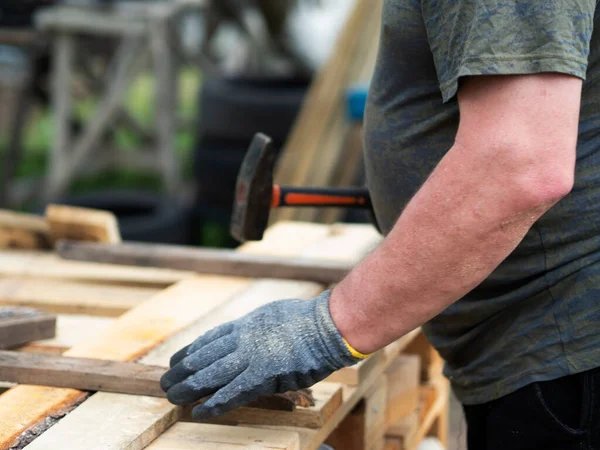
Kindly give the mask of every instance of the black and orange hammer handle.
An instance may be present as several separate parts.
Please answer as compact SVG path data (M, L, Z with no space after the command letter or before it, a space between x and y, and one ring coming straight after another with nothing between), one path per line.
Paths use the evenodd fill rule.
M292 187L273 185L273 194L271 206L274 207L291 206L298 207L327 207L325 206L367 209L371 209L371 199L367 188L323 188L301 187Z

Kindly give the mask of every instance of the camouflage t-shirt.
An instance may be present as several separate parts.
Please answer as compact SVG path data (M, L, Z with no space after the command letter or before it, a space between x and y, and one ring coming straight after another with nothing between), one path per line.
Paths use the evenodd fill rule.
M402 210L453 143L459 119L456 94L461 77L471 75L558 72L584 78L574 190L535 224L518 247L487 280L424 327L427 336L447 362L445 370L459 399L467 404L483 403L498 398L532 382L552 379L600 366L600 29L600 19L596 13L596 0L384 0L380 49L369 95L365 121L365 157L368 181L378 221L384 233L388 233Z

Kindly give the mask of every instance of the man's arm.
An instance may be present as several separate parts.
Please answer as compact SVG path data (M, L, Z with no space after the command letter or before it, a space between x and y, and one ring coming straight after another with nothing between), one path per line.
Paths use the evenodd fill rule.
M331 315L342 336L359 352L370 353L381 348L432 318L480 284L515 248L536 220L572 189L573 182L582 80L572 76L548 73L522 76L479 76L466 80L459 91L460 123L455 143L405 209L392 230L379 247L356 267L333 291L330 303Z

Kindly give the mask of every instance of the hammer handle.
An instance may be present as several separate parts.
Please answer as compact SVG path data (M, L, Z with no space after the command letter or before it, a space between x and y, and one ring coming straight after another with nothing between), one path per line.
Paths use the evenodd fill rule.
M371 208L371 202L370 195L367 188L323 188L301 187L291 187L274 185L273 190L272 207L290 206L299 207L338 207L368 209Z

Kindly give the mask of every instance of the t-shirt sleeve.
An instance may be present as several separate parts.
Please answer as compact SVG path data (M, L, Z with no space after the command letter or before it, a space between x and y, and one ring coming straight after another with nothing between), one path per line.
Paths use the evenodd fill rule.
M596 0L422 0L422 12L444 102L449 100L457 93L459 78L472 75L515 74L529 74L545 72L558 72L573 75L585 80L591 36L593 31Z

